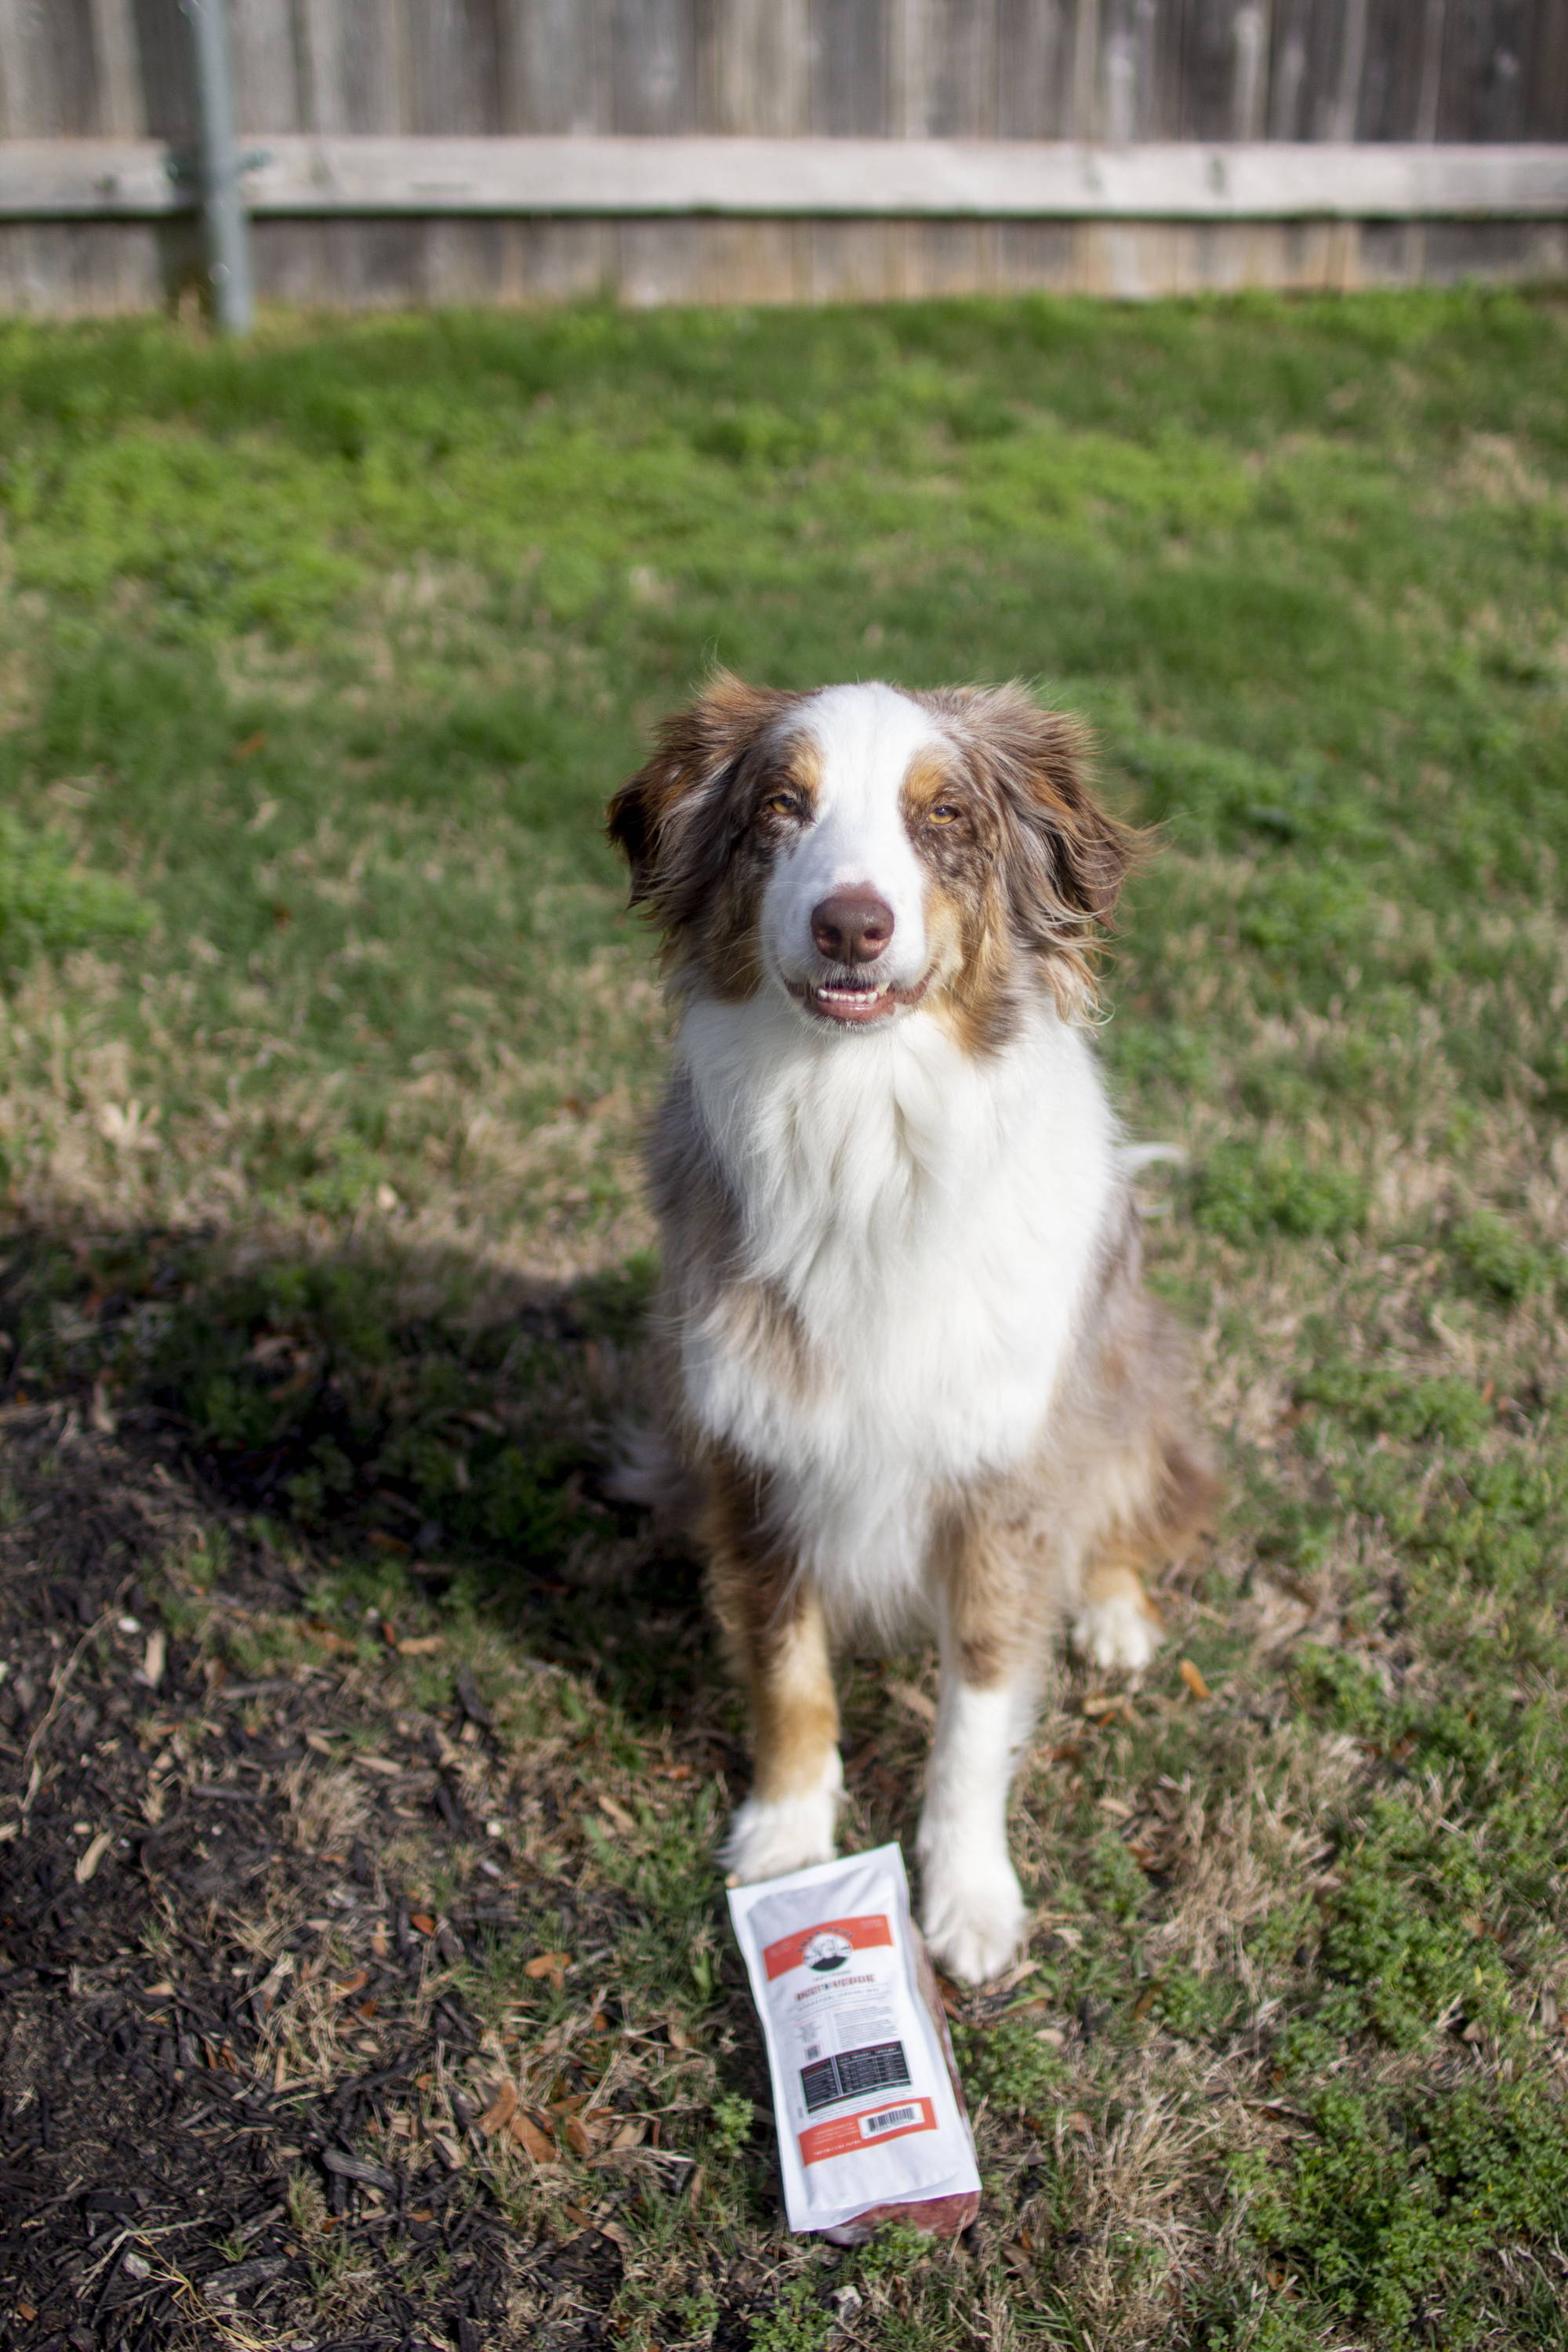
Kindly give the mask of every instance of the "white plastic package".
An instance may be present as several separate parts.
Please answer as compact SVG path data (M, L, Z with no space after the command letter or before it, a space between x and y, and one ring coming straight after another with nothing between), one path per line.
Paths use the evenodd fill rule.
M900 2217L943 2236L966 2227L978 2210L979 2183L973 2139L933 1971L910 1915L907 1877L900 1847L892 1843L866 1853L729 1891L729 1904L764 2033L775 2108L787 2220L794 2231L828 2232L840 2242L855 2242L887 2220Z

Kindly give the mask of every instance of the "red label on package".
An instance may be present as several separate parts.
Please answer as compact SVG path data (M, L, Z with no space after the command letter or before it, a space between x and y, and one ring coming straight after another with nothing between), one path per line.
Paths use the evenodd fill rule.
M917 2097L829 2120L810 2127L798 2136L802 2162L807 2166L824 2159L857 2152L871 2143L902 2137L913 2133L936 2130L938 2126L933 2104L929 2098Z
M827 1979L846 1967L858 1950L893 1946L893 1937L889 1918L882 1915L826 1920L765 1947L763 1956L768 1980L802 1966Z

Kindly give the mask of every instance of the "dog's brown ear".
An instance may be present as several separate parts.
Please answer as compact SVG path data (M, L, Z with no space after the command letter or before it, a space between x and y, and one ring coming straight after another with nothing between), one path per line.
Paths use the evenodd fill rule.
M1045 944L1061 934L1110 924L1121 887L1136 856L1136 834L1101 806L1089 788L1090 745L1087 729L1066 714L1042 711L1030 702L1023 751L1025 795L1016 803L1035 856L1025 866L1019 912Z
M721 876L734 822L729 789L741 761L795 697L784 692L752 688L726 671L718 671L693 702L661 723L651 757L613 797L605 818L608 834L626 856L631 872L631 905L646 907L661 927L672 930L693 919L708 889Z
M938 698L986 778L1002 813L1001 874L1012 929L1022 944L1047 956L1049 975L1064 1012L1092 1004L1092 934L1110 921L1123 880L1137 855L1138 835L1099 804L1089 787L1089 738L1081 723L1064 713L1043 710L1022 687L1015 685Z

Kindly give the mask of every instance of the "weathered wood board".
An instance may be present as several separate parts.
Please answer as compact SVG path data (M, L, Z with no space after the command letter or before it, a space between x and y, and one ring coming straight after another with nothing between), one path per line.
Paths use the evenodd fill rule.
M1400 282L1456 273L1538 276L1561 271L1568 125L1568 0L230 0L240 127L267 159L251 177L260 284L274 298L353 305L445 299L530 302L605 292L628 301L822 299L1068 284L1135 295L1192 285ZM0 304L43 313L146 308L190 282L196 254L167 157L193 131L189 28L179 0L0 0Z

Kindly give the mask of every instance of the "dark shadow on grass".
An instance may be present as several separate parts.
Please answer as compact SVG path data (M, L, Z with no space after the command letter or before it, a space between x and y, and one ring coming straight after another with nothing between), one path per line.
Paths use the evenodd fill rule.
M634 1720L684 1726L725 1686L703 1618L699 1572L689 1549L654 1536L643 1513L609 1500L603 1487L617 1421L635 1408L653 1267L645 1258L561 1285L524 1281L381 1234L307 1255L235 1238L153 1231L70 1232L32 1224L0 1235L0 1402L70 1392L132 1444L138 1429L176 1445L213 1499L299 1541L323 1571L396 1570L425 1598L456 1597L476 1607L538 1654L586 1675Z

